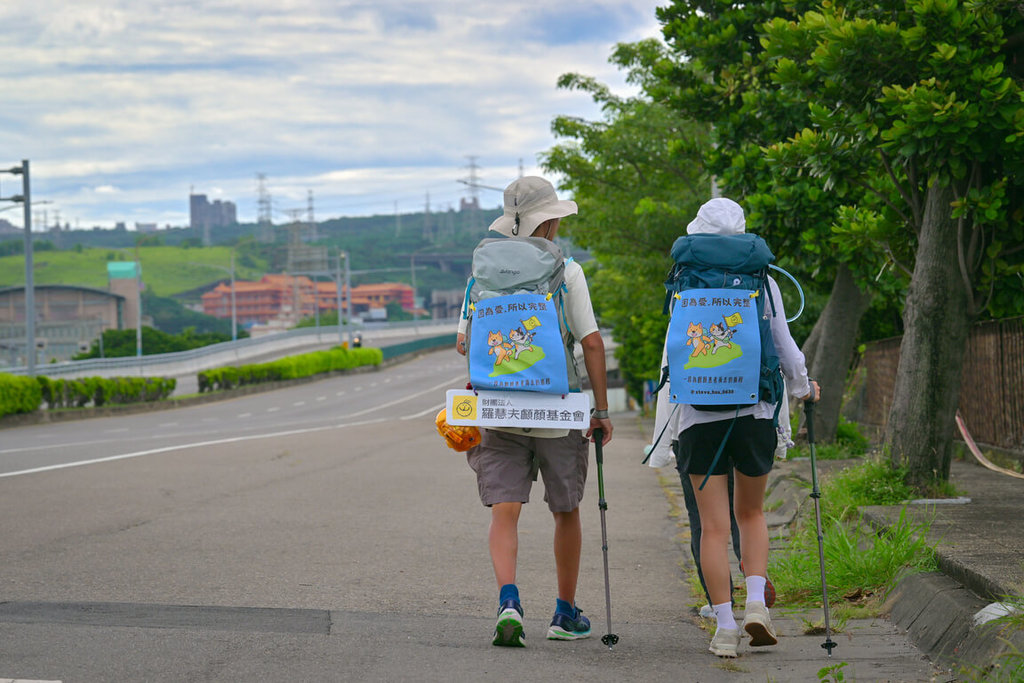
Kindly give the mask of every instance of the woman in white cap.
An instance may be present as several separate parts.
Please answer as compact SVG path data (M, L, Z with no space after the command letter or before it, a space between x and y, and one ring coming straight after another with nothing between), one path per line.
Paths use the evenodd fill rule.
M579 339L594 398L590 426L585 435L578 430L495 428L481 429L481 444L467 452L467 460L476 474L482 503L491 508L489 548L499 591L498 617L493 640L493 645L523 647L523 612L516 582L519 518L523 503L528 502L535 460L544 479L545 499L554 518L554 549L557 579L555 612L546 635L551 640L574 640L590 636L590 623L575 604L582 543L579 504L583 495L589 459L589 441L595 429L602 429L604 444L611 440L613 428L609 418L604 344L598 329L582 267L571 259L565 263L566 296L564 310L572 334ZM510 184L504 192L504 213L488 228L507 237L539 237L554 241L562 217L578 213L575 201L559 200L551 183L540 177L523 177ZM465 356L466 319L464 315L458 330L457 351Z
M739 529L742 561L746 585L746 607L742 628L751 638L751 646L777 645L777 636L766 605L766 575L770 541L763 509L764 495L777 444L777 433L773 424L775 406L765 401L734 411L706 411L681 403L672 409L668 404L667 390L659 394L654 434L665 434L651 454L650 464L657 467L668 465L674 459L668 444L675 443L677 469L692 482L701 525L700 564L718 627L708 650L721 657L736 657L742 634L733 614L728 546L731 533L730 510L732 506ZM789 392L803 400L818 400L819 390L817 383L808 379L804 356L790 334L777 283L769 276L768 283L776 314L770 318L772 336ZM688 234L736 235L745 232L745 218L741 206L728 198L714 198L703 205L686 229ZM734 470L734 493L730 501L729 470ZM715 456L721 444L721 458L715 463Z

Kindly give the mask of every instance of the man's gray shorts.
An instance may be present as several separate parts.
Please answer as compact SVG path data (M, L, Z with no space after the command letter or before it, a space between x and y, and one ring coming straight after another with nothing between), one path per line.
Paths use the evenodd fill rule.
M481 429L481 445L467 451L467 461L476 474L481 502L487 506L509 502L527 503L538 466L543 480L545 491L544 498L552 512L568 512L577 508L583 498L589 459L589 443L580 430L571 430L567 436L558 438L541 438L486 429Z

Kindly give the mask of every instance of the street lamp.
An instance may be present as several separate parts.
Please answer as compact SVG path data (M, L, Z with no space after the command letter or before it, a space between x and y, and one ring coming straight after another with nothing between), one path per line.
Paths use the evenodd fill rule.
M34 276L31 228L30 171L29 162L26 158L20 166L15 166L1 172L5 172L14 175L22 175L23 194L0 199L24 204L24 244L25 266L25 311L26 333L26 364L28 377L35 374L36 356L35 325Z
M349 327L351 314L350 258L347 250L339 250L338 257L338 273L336 290L337 294L339 329L339 344L347 337L348 347L352 347L351 331ZM342 314L342 272L344 272L345 302L345 314L343 318ZM342 261L343 257L345 262L344 271L342 271Z

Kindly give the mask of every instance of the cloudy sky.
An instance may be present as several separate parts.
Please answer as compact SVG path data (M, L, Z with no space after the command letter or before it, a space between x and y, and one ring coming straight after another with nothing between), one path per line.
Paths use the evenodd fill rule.
M317 220L344 215L418 211L429 198L433 211L459 205L472 156L482 184L502 187L523 168L537 174L537 155L554 144L549 125L556 115L600 116L588 95L556 89L558 75L572 71L591 75L625 93L622 75L606 61L615 43L660 35L653 0L429 0L1 0L0 9L0 169L30 159L36 219L84 228L127 222L187 225L189 191L236 202L240 222L257 219L257 173L265 175L277 223L305 206L312 190ZM21 191L16 177L0 174L0 196ZM483 206L500 205L500 192L480 190ZM7 210L0 217L21 226L20 210Z

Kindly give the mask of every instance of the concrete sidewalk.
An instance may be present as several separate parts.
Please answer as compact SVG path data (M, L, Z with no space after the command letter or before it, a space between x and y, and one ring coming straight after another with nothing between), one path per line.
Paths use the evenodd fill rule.
M906 637L908 645L935 664L935 680L956 680L961 670L981 670L991 665L1002 654L1016 650L1024 653L1024 632L1002 634L980 621L980 611L1008 596L1024 597L1024 536L1019 521L1024 505L1024 480L999 473L972 462L954 461L950 480L963 497L955 501L922 501L906 506L911 523L929 522L928 543L935 546L940 572L904 574L888 598L888 620L851 621L833 640L838 644L832 659L856 664L855 680L910 680L886 669L889 656L880 649L858 662L867 642L890 631L895 643ZM766 499L767 519L776 549L801 504L809 504L811 478L809 458L779 461L770 476ZM822 623L821 609L806 614L786 613L783 603L772 609L773 618L784 634L798 634L807 622ZM865 521L879 533L899 522L903 506L877 506L862 509ZM663 486L682 505L682 492L674 471L664 469ZM818 461L819 477L824 478L855 461ZM680 517L682 551L689 557L689 532L684 509ZM844 671L848 680L855 671L851 666ZM737 566L733 567L734 577L741 575ZM817 635L816 640L824 643L824 635ZM799 680L782 677L774 680Z
M1024 597L1024 536L1020 521L1024 505L1024 480L993 471L973 462L954 461L949 479L967 500L961 503L920 504L908 506L909 518L916 522L930 522L928 540L935 545L940 573L907 575L893 593L891 619L907 631L918 647L936 661L947 665L956 662L976 668L987 667L1001 654L1015 649L1024 653L1024 632L1001 634L989 625L976 623L976 617L982 609L1009 596ZM898 522L900 507L872 507L863 509L866 521L880 531Z
M815 681L827 669L835 667L847 681L954 681L948 667L936 666L925 651L915 646L905 629L885 618L849 620L832 638L836 645L830 658L822 647L825 637L820 633L805 635L808 623L822 623L822 610L792 610L780 601L772 610L772 618L780 637L778 647L752 649L744 637L737 660L719 659L706 650L714 629L714 621L699 618L697 611L705 598L693 594L690 577L695 572L689 545L689 528L677 472L671 467L654 470L641 463L644 445L650 442L653 424L633 414L613 415L616 430L609 450L615 462L606 477L642 479L644 469L656 474L658 484L666 498L666 512L674 529L671 539L680 569L680 581L676 587L666 587L666 600L688 606L678 620L701 628L697 638L703 638L687 658L677 680L790 681ZM766 503L774 546L778 546L797 508L808 500L809 488L799 482L811 480L808 461L782 461L773 473ZM609 500L609 515L620 515L629 501ZM595 635L604 633L602 615L591 606ZM635 635L621 629L622 646L635 648ZM610 543L614 552L623 539L612 537ZM742 574L733 566L734 580ZM743 611L736 609L737 618L742 619ZM617 587L613 584L612 604Z

